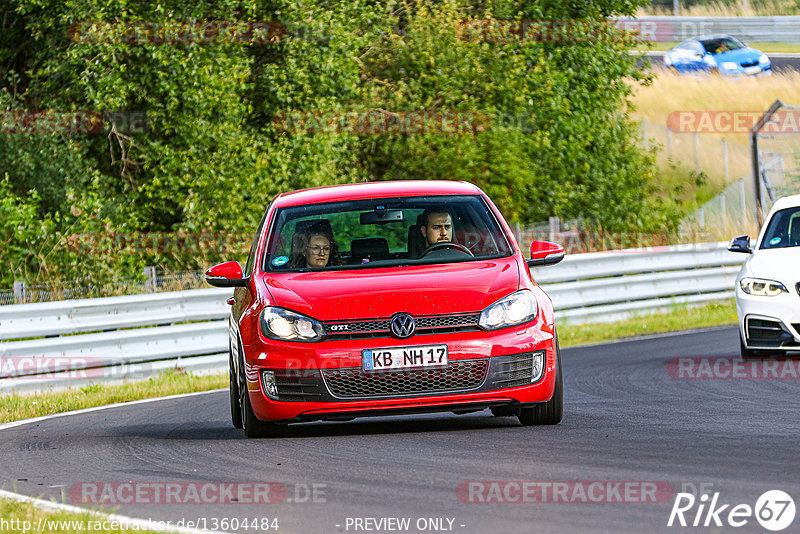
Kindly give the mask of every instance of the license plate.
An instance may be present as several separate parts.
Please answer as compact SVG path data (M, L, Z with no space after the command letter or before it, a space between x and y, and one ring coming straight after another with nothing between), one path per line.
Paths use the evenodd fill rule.
M362 354L363 370L368 371L438 367L442 367L448 365L448 350L447 345L425 345L423 346L398 347L363 350Z
M750 66L752 67L748 67L744 68L744 72L747 74L752 74L760 72L761 68L758 66Z

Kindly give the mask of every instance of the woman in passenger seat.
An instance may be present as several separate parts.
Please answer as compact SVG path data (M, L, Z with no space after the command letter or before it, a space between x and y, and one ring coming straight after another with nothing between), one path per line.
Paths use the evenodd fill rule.
M289 266L292 268L323 268L329 265L339 265L340 261L338 247L334 239L327 233L315 230L296 233L293 238Z

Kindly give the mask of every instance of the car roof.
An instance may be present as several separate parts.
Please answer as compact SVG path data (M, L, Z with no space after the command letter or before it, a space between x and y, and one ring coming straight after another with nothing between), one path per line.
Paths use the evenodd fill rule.
M774 203L770 213L787 208L800 206L800 194L794 195L780 198Z
M282 207L349 200L418 196L457 195L477 195L483 192L475 185L468 182L462 182L442 180L409 180L401 181L372 182L327 186L300 190L279 194L274 200L276 207Z

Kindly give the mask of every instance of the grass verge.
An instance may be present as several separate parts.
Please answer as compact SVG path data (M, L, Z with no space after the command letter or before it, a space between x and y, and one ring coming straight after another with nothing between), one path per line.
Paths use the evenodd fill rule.
M214 375L198 376L179 370L170 370L147 380L117 385L106 385L94 384L78 389L30 395L14 395L4 396L0 405L0 423L70 411L97 406L150 398L223 388L228 386L228 377L226 373Z
M52 512L43 511L32 504L5 499L0 499L0 532L23 532L82 533L92 531L111 533L133 532L130 528L115 523L100 516L94 515L89 512L83 513L77 513L64 511ZM148 530L135 530L135 532L142 533L157 532Z
M558 326L559 341L562 347L566 347L614 341L635 336L716 326L737 324L737 315L735 301L731 299L711 303L696 307L676 307L668 313L638 316L624 321L609 323L596 323L575 325L565 324Z

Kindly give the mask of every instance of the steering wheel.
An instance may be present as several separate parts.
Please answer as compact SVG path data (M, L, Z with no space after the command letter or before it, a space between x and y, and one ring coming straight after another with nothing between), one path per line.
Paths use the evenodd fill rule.
M434 244L430 246L422 253L422 258L428 254L437 250L447 249L451 249L459 251L474 257L474 254L466 247L462 245L457 243L447 242L440 242Z

